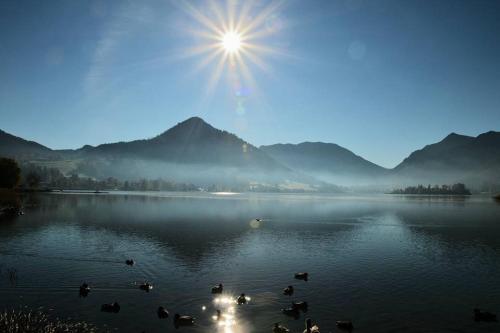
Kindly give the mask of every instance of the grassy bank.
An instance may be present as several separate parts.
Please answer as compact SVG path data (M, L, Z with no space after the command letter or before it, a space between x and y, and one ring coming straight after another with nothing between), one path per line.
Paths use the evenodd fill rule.
M52 318L40 311L34 311L26 309L22 309L20 310L11 310L0 312L0 332L5 333L60 333L64 332L87 333L92 333L99 331L93 326L84 322L63 321L57 318Z

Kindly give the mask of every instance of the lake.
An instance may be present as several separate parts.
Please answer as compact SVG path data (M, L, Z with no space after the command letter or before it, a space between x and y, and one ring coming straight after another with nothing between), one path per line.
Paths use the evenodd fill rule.
M273 323L280 322L295 332L302 332L307 316L317 323L323 332L337 331L335 320L351 319L357 332L499 332L499 323L474 323L472 309L477 306L500 314L500 205L488 197L472 196L467 198L378 195L227 194L191 193L117 193L105 194L41 194L23 197L22 204L25 215L2 221L0 225L0 308L40 307L57 317L88 321L99 326L126 332L174 332L173 313L187 314L196 317L196 326L179 328L182 332L271 332ZM301 299L309 303L308 311L297 319L285 316L280 310ZM100 312L100 304L118 301L122 310L117 314ZM251 298L247 305L226 304L226 299L244 293ZM217 308L233 317L222 325L212 319ZM93 287L88 297L79 297L78 288L85 281ZM169 310L170 318L160 320L155 312L160 304ZM211 286L224 283L224 296L214 297L211 293ZM294 280L294 272L309 271L309 282ZM150 281L155 288L149 293L139 289L138 283ZM284 296L281 290L290 284L296 288L293 296ZM124 261L130 257L136 261L135 266L127 266Z

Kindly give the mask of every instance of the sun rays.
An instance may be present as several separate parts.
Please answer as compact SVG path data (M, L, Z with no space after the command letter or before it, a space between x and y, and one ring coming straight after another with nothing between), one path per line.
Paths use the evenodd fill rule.
M218 85L223 75L227 74L228 80L235 97L241 99L258 90L257 82L252 72L258 70L270 74L270 65L266 62L266 58L284 53L273 46L267 40L279 32L283 26L279 14L283 1L272 1L266 6L259 7L249 1L228 0L224 2L213 1L203 2L201 6L195 6L193 2L185 1L180 4L181 9L193 20L193 24L188 26L186 32L192 37L194 46L188 49L183 50L183 58L196 58L196 64L193 69L194 74L206 69L210 72L206 87L206 93L209 97ZM237 112L243 112L240 104Z

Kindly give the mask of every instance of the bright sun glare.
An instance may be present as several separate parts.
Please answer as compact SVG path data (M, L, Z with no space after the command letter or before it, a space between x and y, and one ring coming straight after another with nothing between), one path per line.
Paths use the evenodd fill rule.
M232 53L236 52L240 49L241 45L241 39L240 35L236 32L232 31L225 33L222 38L222 45L223 47L227 52Z
M258 89L256 82L252 74L254 68L270 73L269 67L264 58L278 55L282 56L286 54L271 44L272 37L277 35L282 28L283 22L280 17L279 12L283 4L281 0L272 1L266 6L256 6L250 1L241 2L232 0L221 1L209 0L198 6L190 1L179 2L181 7L193 20L190 27L186 31L195 37L196 43L191 47L183 51L185 57L196 57L200 60L193 68L194 73L208 66L212 67L206 91L207 96L212 93L223 73L226 73L234 93L239 98L236 110L240 115L245 112L241 100L247 98L250 93L255 93Z

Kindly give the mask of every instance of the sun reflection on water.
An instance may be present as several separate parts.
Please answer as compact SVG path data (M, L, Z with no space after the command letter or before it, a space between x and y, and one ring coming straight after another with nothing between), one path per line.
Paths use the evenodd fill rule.
M214 298L213 302L218 311L217 315L212 316L213 321L217 323L216 324L217 332L230 333L237 333L245 331L238 322L236 312L238 302L236 297L229 295L225 295ZM245 296L246 301L249 302L252 298Z

